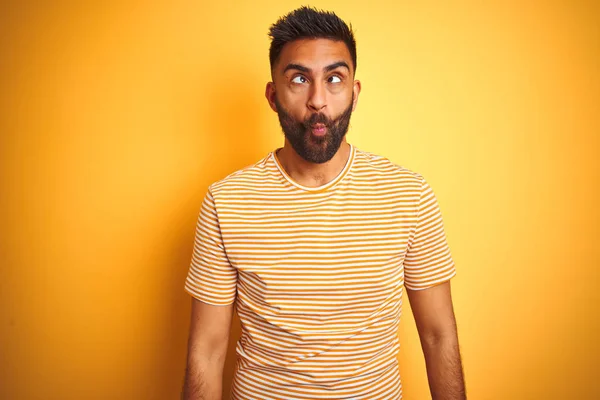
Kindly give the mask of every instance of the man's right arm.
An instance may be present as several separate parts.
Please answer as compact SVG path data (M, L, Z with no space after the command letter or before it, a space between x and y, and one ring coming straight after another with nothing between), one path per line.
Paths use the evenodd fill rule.
M227 353L234 304L221 306L211 305L200 301L192 297L192 310L188 344L187 365L184 386L182 392L182 400L220 400L222 393L222 382L224 365Z

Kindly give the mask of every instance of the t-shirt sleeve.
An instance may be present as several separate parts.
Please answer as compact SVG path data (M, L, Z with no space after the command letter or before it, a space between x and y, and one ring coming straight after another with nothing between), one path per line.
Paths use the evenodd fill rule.
M228 305L234 302L236 295L237 271L229 262L222 239L214 198L209 188L204 198L197 222L192 257L184 287L187 292L195 298L203 302L214 305Z
M427 182L421 177L422 183L417 212L417 221L413 234L409 238L408 247L404 262L404 284L407 289L416 290L423 290L437 285L449 280L456 275L455 265L446 239L441 212L434 192Z

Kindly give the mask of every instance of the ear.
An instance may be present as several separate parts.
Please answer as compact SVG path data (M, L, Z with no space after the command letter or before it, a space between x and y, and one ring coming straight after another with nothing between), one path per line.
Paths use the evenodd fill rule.
M358 99L361 89L361 83L359 80L355 80L353 84L353 92L354 98L352 107L352 111L354 111L355 110L357 105Z
M268 82L266 86L265 95L266 98L270 106L273 111L277 112L277 108L275 102L275 95L276 97L275 90L275 84L272 82Z

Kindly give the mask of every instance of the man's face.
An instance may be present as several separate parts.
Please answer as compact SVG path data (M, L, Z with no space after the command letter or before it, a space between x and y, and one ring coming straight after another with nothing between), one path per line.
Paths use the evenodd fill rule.
M266 95L273 109L277 112L282 129L287 140L301 157L312 163L323 163L330 160L337 152L347 131L351 115L355 107L358 94L360 90L360 82L353 80L354 74L350 54L344 42L325 39L301 39L285 45L273 70L273 82L268 83Z

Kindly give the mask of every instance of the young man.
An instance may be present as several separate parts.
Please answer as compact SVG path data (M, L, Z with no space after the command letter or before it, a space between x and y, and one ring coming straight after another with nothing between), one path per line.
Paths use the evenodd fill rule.
M399 349L398 330L404 286L414 313L426 362L431 393L434 399L465 399L465 391L449 281L456 273L445 236L440 211L433 191L423 177L380 156L357 149L346 141L345 135L362 86L354 77L357 63L355 41L351 29L334 14L303 7L286 15L271 27L270 61L273 81L266 85L266 99L278 115L286 143L256 163L210 185L200 211L191 266L184 287L193 297L186 380L183 393L185 399L221 399L223 370L234 304L242 324L242 334L237 346L238 359L231 395L235 399L402 399L402 388L396 355Z

